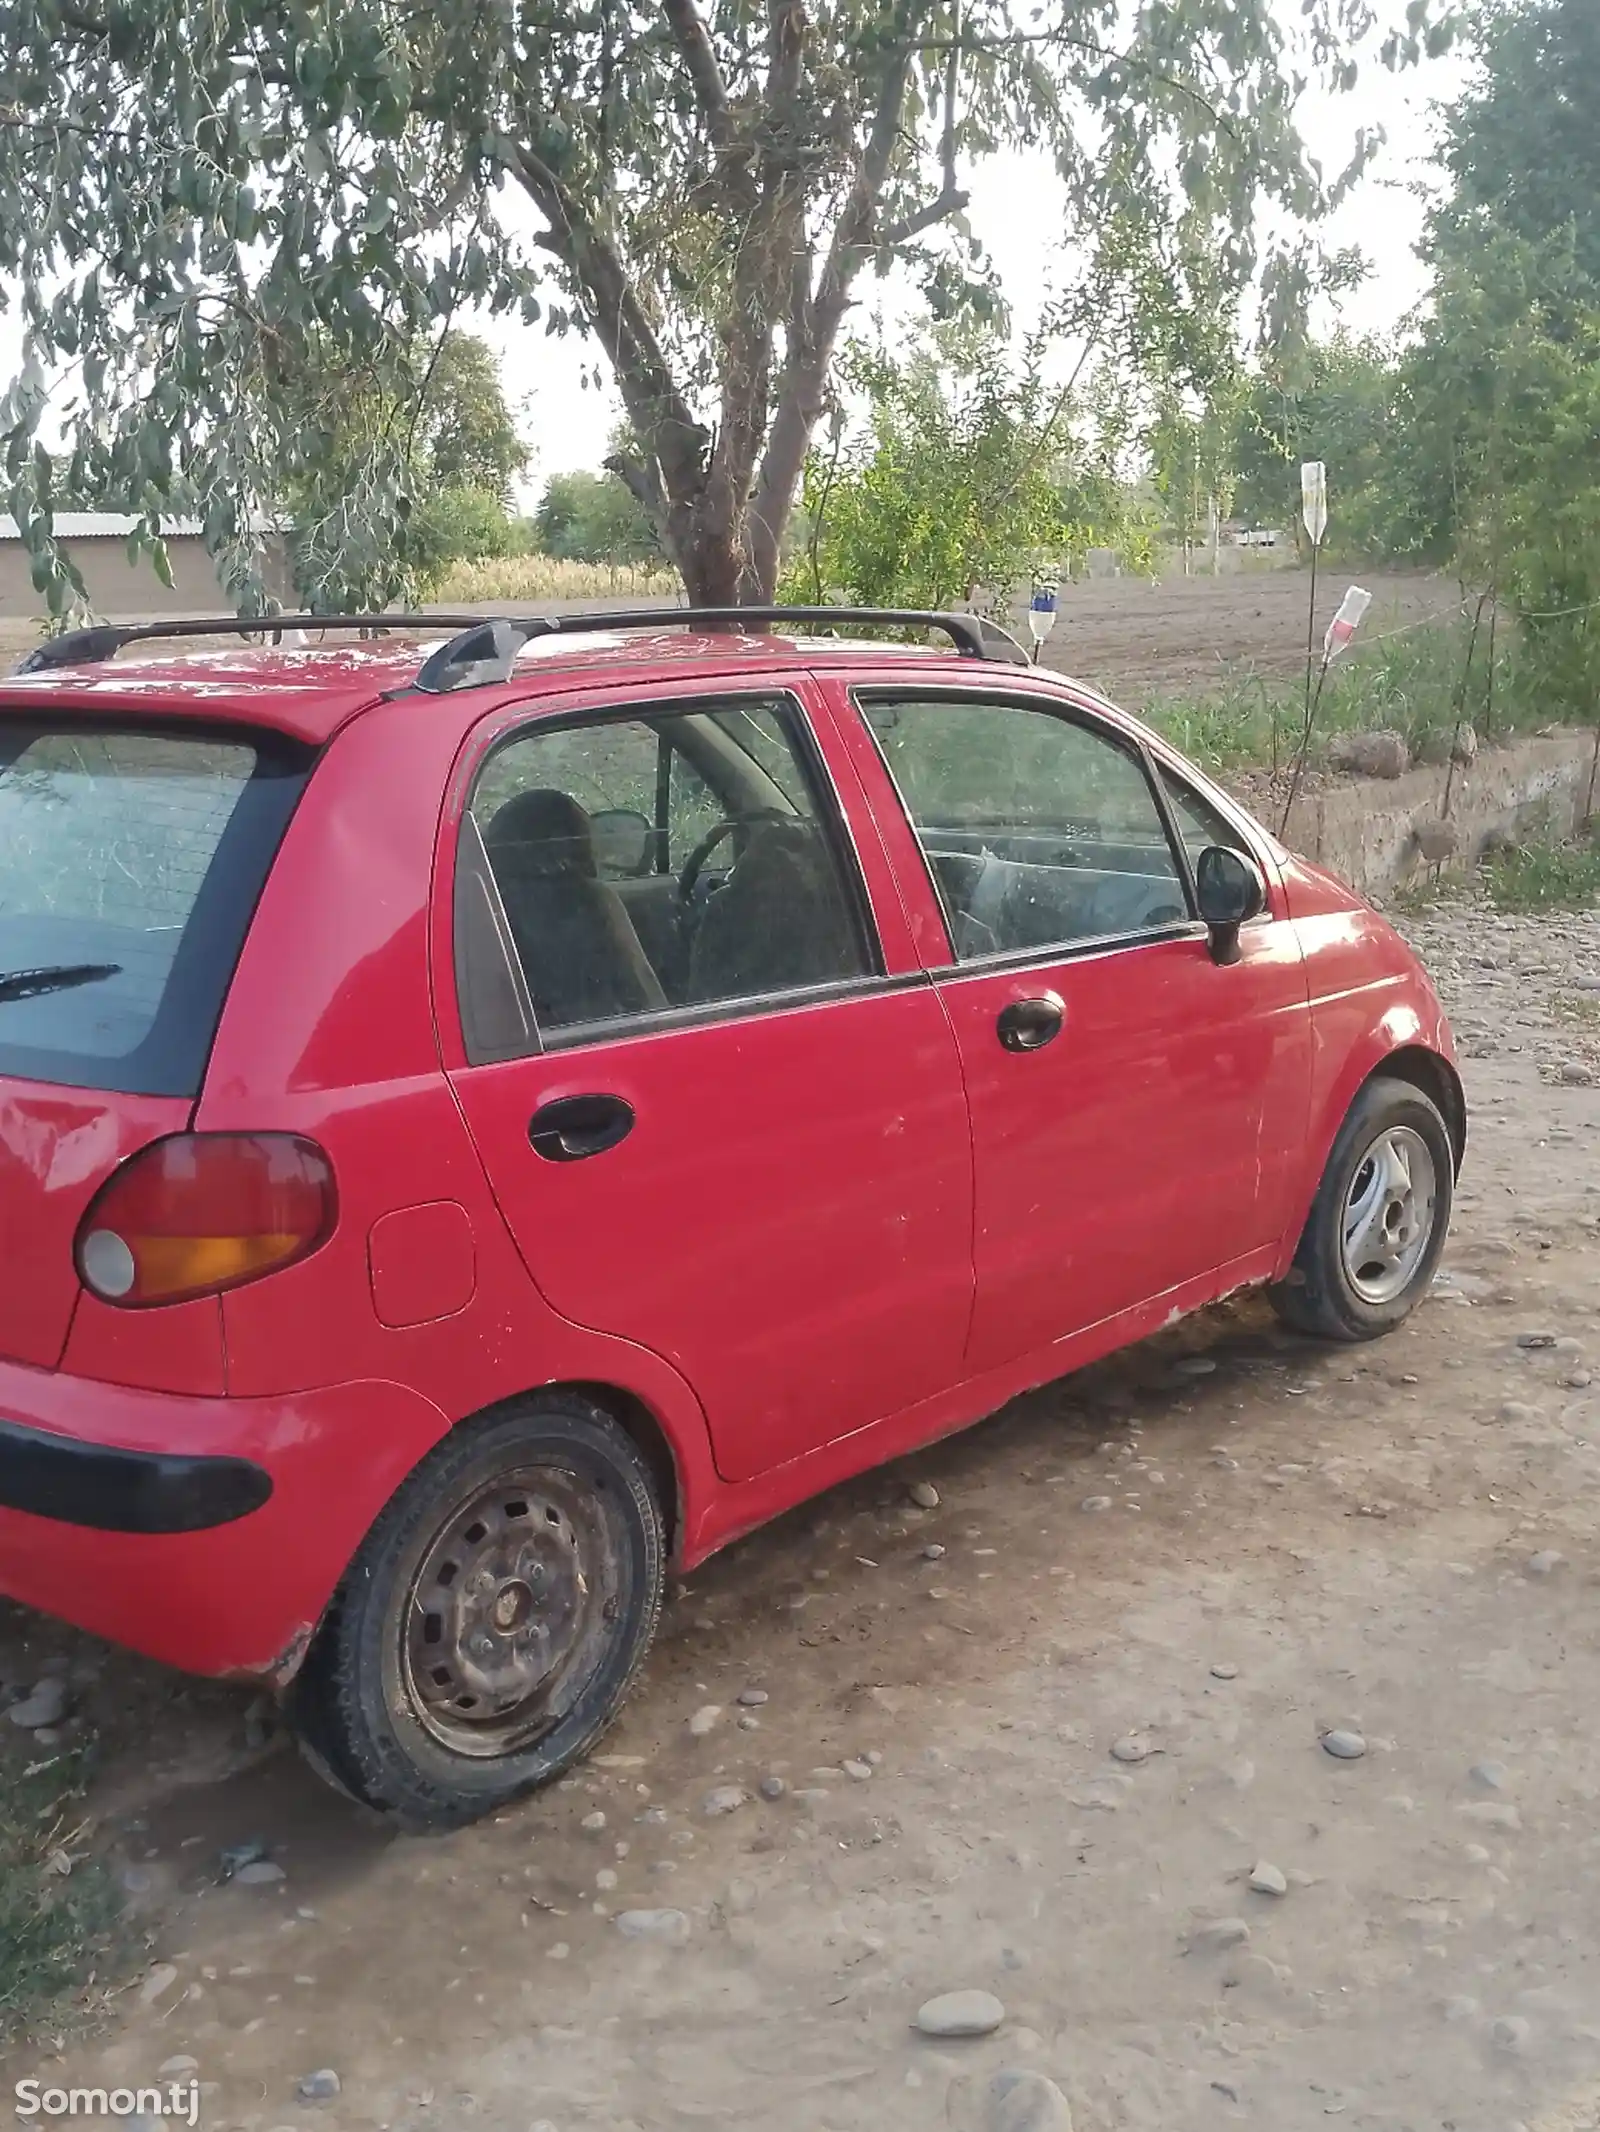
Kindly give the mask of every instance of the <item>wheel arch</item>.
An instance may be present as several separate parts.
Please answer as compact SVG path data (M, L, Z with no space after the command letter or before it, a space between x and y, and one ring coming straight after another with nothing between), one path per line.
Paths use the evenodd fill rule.
M1401 1040L1348 1060L1346 1070L1321 1107L1310 1144L1311 1159L1301 1179L1292 1217L1280 1240L1276 1280L1285 1277L1291 1267L1335 1141L1351 1107L1364 1088L1382 1076L1407 1083L1429 1098L1442 1113L1452 1148L1455 1173L1459 1176L1467 1141L1466 1107L1461 1082L1450 1059L1426 1041L1421 1041L1414 1022Z
M1455 1175L1459 1177L1466 1149L1467 1125L1464 1091L1457 1071L1446 1057L1422 1045L1406 1045L1381 1058L1361 1086L1383 1076L1408 1082L1435 1103L1445 1121L1453 1153Z
M680 1549L686 1521L685 1489L680 1463L668 1431L648 1403L637 1394L607 1381L576 1379L540 1385L519 1396L528 1397L552 1393L569 1393L586 1399L609 1414L628 1435L644 1459L657 1489L666 1530L668 1556L675 1557Z

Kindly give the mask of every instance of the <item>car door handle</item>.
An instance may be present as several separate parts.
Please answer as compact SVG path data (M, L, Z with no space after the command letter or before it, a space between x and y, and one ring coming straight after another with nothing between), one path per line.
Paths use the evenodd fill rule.
M1037 998L1015 1001L1007 1005L998 1015L996 1027L1001 1046L1013 1052L1027 1052L1037 1050L1052 1041L1060 1032L1064 1022L1064 1003L1055 994L1047 994Z
M569 1162L585 1159L614 1147L630 1132L636 1119L633 1108L626 1100L611 1093L571 1095L542 1105L529 1121L528 1138L535 1153L550 1161Z

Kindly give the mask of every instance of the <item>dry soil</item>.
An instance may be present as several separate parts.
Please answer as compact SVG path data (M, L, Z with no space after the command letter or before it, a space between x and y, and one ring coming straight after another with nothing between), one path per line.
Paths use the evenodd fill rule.
M1600 916L1511 920L1464 907L1413 924L1459 1020L1473 1109L1472 1142L1444 1277L1407 1329L1370 1349L1324 1349L1290 1339L1248 1301L1018 1403L964 1438L840 1490L710 1564L675 1599L644 1683L601 1757L544 1797L451 1840L396 1839L361 1822L249 1715L245 1695L185 1683L15 1613L0 1613L0 1681L26 1684L53 1660L109 1746L96 1803L151 1959L88 2038L16 2050L4 2077L133 2084L194 2060L210 2132L320 2125L328 2132L696 2132L715 2125L792 2132L1046 2132L1062 2120L1008 2116L988 2085L998 2070L1036 2068L1060 2085L1079 2130L1305 2132L1331 2118L1374 2132L1576 2132L1600 2122L1600 1552L1600 1090L1575 1078L1600 1062ZM1007 2018L987 2039L931 2042L911 2027L923 2000L964 1987L995 1993ZM259 1837L283 1878L219 1886L220 1847ZM625 1937L620 1912L673 1910L677 1944ZM297 2083L322 2068L340 2077L333 2100L300 2103ZM1338 1761L1321 1744L1334 1727L1360 1733L1366 1753ZM1286 1893L1252 1890L1257 1865L1276 1866ZM747 1795L728 1813L705 1811L719 1787ZM911 1503L912 1478L935 1484L937 1508Z

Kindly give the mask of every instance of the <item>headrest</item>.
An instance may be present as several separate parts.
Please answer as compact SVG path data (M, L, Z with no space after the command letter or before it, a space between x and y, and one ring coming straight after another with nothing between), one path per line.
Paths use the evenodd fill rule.
M589 815L578 801L565 791L543 788L518 793L499 807L490 821L483 841L492 859L510 859L522 874L549 876L576 874L591 879L597 875Z

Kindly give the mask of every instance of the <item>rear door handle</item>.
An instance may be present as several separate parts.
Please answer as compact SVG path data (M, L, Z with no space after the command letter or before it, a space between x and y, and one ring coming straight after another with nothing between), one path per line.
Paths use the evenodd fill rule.
M999 1014L996 1026L1000 1044L1010 1052L1027 1052L1037 1050L1049 1043L1059 1034L1064 1022L1064 1002L1055 994L1046 994L1037 998L1015 1001L1007 1005Z
M572 1095L542 1105L531 1118L527 1135L534 1152L549 1161L566 1162L582 1160L612 1148L627 1136L636 1120L634 1110L626 1100L610 1093Z

